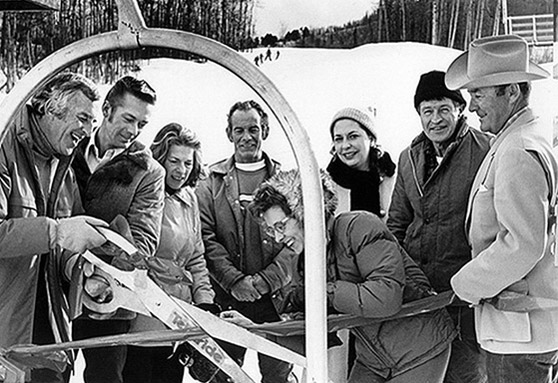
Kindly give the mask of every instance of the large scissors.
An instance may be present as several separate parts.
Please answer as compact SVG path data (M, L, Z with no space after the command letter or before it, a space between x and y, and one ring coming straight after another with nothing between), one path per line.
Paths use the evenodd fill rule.
M154 316L171 329L201 329L209 336L186 341L228 375L236 382L254 383L253 381L240 367L217 343L213 338L220 339L247 348L253 349L269 356L305 367L307 362L304 357L269 340L185 302L171 297L156 284L147 274L146 270L123 271L103 261L87 250L82 256L97 268L96 273L104 277L113 290L113 299L107 303L97 303L85 293L83 297L83 303L90 309L99 313L112 312L120 307L149 316ZM137 251L133 245L120 235L106 228L97 228L107 239L129 254Z

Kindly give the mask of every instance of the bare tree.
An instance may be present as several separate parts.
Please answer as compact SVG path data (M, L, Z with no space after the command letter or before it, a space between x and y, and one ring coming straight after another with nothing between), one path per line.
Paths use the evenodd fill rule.
M401 18L401 41L406 41L406 13L405 0L400 0Z
M438 0L432 0L432 27L431 44L433 45L437 45L439 40L438 34L439 9L439 5Z
M459 14L460 4L460 0L453 0L451 3L451 9L450 22L448 34L448 47L454 47L458 26Z
M61 0L60 12L44 13L0 13L2 33L0 51L0 69L4 71L8 79L8 90L12 87L14 82L39 61L52 52L79 39L104 32L117 30L117 13L115 0ZM137 0L148 27L164 27L192 32L216 39L236 49L244 48L252 40L254 29L253 7L257 0ZM74 69L85 74L94 79L106 82L111 81L132 67L137 66L135 60L140 58L165 56L166 57L189 58L190 54L158 48L148 48L143 50L120 52L111 52L80 63Z

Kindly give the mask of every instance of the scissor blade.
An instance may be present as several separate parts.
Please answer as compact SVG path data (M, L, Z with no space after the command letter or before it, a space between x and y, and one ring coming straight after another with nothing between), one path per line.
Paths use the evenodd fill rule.
M200 328L205 332L207 332L203 326L189 315L168 295L153 281L145 275L138 274L135 283L134 290L148 309L159 319L171 329L196 329ZM234 382L238 382L253 383L253 381L238 365L209 335L208 337L187 341L195 348L231 377Z
M107 228L97 226L96 229L110 242L114 244L125 252L129 255L132 255L138 252L135 246L131 243L125 238L119 234Z
M123 271L116 268L101 260L93 254L89 252L84 252L84 258L103 271L109 274L117 281L127 288L134 292L148 310L171 329L200 329L205 330L193 319L168 295L153 281L149 278L145 270ZM241 383L255 383L227 353L209 336L204 338L186 341L191 345L220 369L232 378L234 382Z
M219 318L195 306L182 301L176 300L184 311L198 323L203 323L202 329L213 337L247 348L253 349L260 353L304 367L306 366L306 358L295 352L279 345L265 338L250 332L248 330Z

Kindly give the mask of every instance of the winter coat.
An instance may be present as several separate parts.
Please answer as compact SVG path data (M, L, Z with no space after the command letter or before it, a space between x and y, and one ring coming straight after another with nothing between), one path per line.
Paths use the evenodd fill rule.
M39 278L46 274L49 288L49 302L63 299L60 283L62 268L55 257L49 255L50 244L49 227L54 224L45 217L65 218L82 211L78 190L74 175L70 168L71 157L60 157L49 196L42 190L34 162L33 139L30 132L28 114L32 112L25 106L15 117L13 121L7 128L0 150L0 301L0 349L16 344L32 344L33 319L39 317L46 318L47 314L37 316L38 306L55 313L55 317L61 318L61 305L48 306L46 296L41 295L45 301L37 302ZM67 323L57 326L51 325L46 319L44 323L36 323L38 328L56 328L55 334L60 331L61 339L68 340ZM54 273L45 272L45 262L48 270L58 270Z
M432 290L426 277L406 253L379 218L368 212L357 211L341 213L329 224L328 265L328 278L336 281L330 300L337 311L372 318L380 318L392 315L399 311L402 304L422 298L432 294ZM351 329L356 338L356 358L376 373L387 378L389 374L393 377L417 366L435 357L448 347L456 335L453 323L444 308L436 311L405 318L392 320Z
M341 186L350 190L350 210L363 210L371 212L381 217L387 213L382 208L380 198L380 185L385 177L392 177L395 173L395 166L388 152L381 152L377 149L370 151L370 170L366 171L362 171L348 166L341 161L338 156L334 156L328 165L327 170L335 182Z
M139 258L143 259L153 256L158 246L160 234L164 199L164 182L165 172L162 166L152 158L150 150L136 140L126 150L100 166L91 174L83 154L89 140L84 140L78 146L75 160L72 165L80 182L86 182L85 189L81 184L83 207L88 215L110 222L118 215L124 216L128 222L135 245L139 252Z
M242 208L239 200L238 177L233 157L210 166L210 175L197 186L196 193L199 201L202 232L208 269L214 282L216 301L224 308L235 306L237 302L230 293L232 286L245 276L257 273L266 281L270 288L272 299L276 308L281 307L284 296L282 288L288 285L292 279L291 263L294 256L292 251L267 236L258 218L254 216L250 210ZM279 164L264 154L268 177L272 176L279 169ZM250 238L245 238L245 232L253 233Z
M527 283L528 296L558 299L558 257L553 253L554 235L548 232L554 229L548 226L556 219L549 214L549 199L557 193L558 166L546 136L548 132L528 107L524 108L510 118L500 133L496 136L488 153L480 167L471 189L467 214L466 227L472 248L472 259L451 280L452 288L461 299L475 304L475 319L477 335L482 348L493 353L541 353L558 349L558 310L538 310L524 313L500 311L481 300L493 297L516 282Z
M169 294L186 302L198 304L213 303L215 294L212 289L204 255L204 248L201 236L201 228L197 198L191 187L185 187L172 195L166 194L161 232L160 244L154 257L148 259L149 274L152 279ZM133 321L130 332L161 330L167 328L159 320L139 315Z
M437 292L442 292L451 289L449 279L471 258L471 250L465 235L464 224L468 196L473 179L481 162L489 148L489 136L477 130L470 128L463 119L458 126L457 138L448 147L441 162L436 168L429 178L425 181L426 154L427 147L432 144L423 132L413 140L410 146L401 153L398 166L398 171L387 222L389 228L408 253L423 270Z
M201 226L199 216L199 209L196 195L191 187L185 187L173 194L165 196L164 212L161 233L161 239L159 247L154 257L150 258L148 262L150 274L167 293L186 302L198 304L203 303L213 303L214 294L211 285L204 255L204 248L201 235Z

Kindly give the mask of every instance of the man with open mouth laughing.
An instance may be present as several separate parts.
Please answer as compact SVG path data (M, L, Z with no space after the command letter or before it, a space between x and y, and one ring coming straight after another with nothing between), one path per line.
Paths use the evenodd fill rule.
M94 117L92 104L100 98L94 84L86 78L75 73L65 72L52 78L33 95L30 102L19 110L6 129L0 149L0 268L0 349L17 344L48 344L69 340L68 323L63 311L64 298L61 285L62 275L57 271L64 268L60 258L61 248L75 254L99 246L106 241L93 226L107 226L103 221L85 216L70 217L82 213L76 182L70 165L75 147L86 136L90 136ZM32 382L63 382L69 379L69 368L63 374L38 367L32 371L30 377Z

